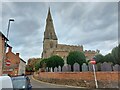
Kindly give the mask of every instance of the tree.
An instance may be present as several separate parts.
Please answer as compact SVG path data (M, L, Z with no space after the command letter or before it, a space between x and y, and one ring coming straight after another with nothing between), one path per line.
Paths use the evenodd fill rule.
M86 64L88 65L89 64L91 60L86 60Z
M41 60L40 58L30 58L28 61L28 63L26 69L28 71L33 72L34 71L36 67L35 66L37 62Z
M72 71L73 71L73 67L74 63L79 63L80 66L80 68L83 63L86 63L86 59L84 53L83 53L79 51L73 51L72 53L71 51L67 57L67 64L70 64L71 66Z
M115 64L120 64L120 55L119 57L120 53L120 45L119 43L118 47L113 48L111 54L113 58Z
M104 56L104 62L110 62L115 63L113 59L113 55L112 57L111 53L110 53Z
M26 65L26 71L29 72L33 72L33 68L28 65Z
M64 61L60 56L55 55L51 56L50 58L48 58L46 66L50 68L50 67L54 68L60 66L62 67L64 65Z
M120 66L120 56L119 58L120 54L120 43L119 45L113 48L111 52L112 53L109 53L104 56L100 54L98 54L95 56L95 60L97 61L97 63L101 62L99 63L108 62L112 62L114 64L119 64Z
M36 62L34 68L35 66L35 71L38 71L40 67L41 68L45 69L46 68L46 64L48 60L49 59L43 59L41 60L40 60Z
M104 61L104 56L102 54L99 54L95 55L96 64L97 63L103 63Z
M40 61L41 60L37 61L34 67L35 67L35 71L38 71L40 67Z
M42 59L40 62L40 68L45 68L48 61L48 59Z

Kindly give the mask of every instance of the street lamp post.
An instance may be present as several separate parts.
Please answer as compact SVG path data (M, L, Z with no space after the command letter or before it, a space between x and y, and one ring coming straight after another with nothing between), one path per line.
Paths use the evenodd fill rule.
M6 58L6 54L7 44L7 40L5 42L4 53L2 63L3 61L2 66L2 71L4 68L4 63ZM13 19L9 19L7 32L7 39L8 39L9 32L10 26L10 22L13 22L15 20Z
M7 32L7 39L9 34L10 22L12 21L13 23L14 19L9 19Z

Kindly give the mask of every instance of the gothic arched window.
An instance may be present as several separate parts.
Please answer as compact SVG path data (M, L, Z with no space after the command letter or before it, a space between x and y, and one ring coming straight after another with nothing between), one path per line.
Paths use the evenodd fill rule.
M50 33L50 39L52 39L52 33Z
M51 41L50 46L50 48L53 48L53 43Z

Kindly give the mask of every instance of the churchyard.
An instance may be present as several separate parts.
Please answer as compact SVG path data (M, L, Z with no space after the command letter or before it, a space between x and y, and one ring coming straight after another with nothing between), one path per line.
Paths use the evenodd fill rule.
M71 65L67 65L67 64L62 67L61 66L53 68L49 68L47 67L45 71L46 72L43 72L39 70L39 72L33 74L34 78L35 78L42 81L56 84L68 85L73 86L89 88L96 88L95 83L95 79L94 77L92 64L88 64L88 65L84 63L83 64L81 67L78 63L75 63L73 66L73 71L71 71ZM101 63L95 64L96 78L97 78L98 88L118 88L119 86L119 78L120 74L119 76L120 65L116 64L114 65L111 63L103 62L105 63Z

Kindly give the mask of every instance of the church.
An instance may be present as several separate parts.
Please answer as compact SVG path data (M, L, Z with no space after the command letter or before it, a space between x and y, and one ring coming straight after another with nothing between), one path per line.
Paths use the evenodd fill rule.
M66 61L67 55L68 57L69 52L76 51L80 51L84 53L86 57L87 60L89 60L95 56L95 55L99 53L99 50L94 51L90 50L84 50L83 45L79 46L81 45L76 46L78 45L75 46L73 45L60 44L58 43L58 39L56 35L53 22L50 9L49 7L47 18L46 21L46 25L44 33L43 47L42 58L48 58L53 55L57 55L61 57Z

